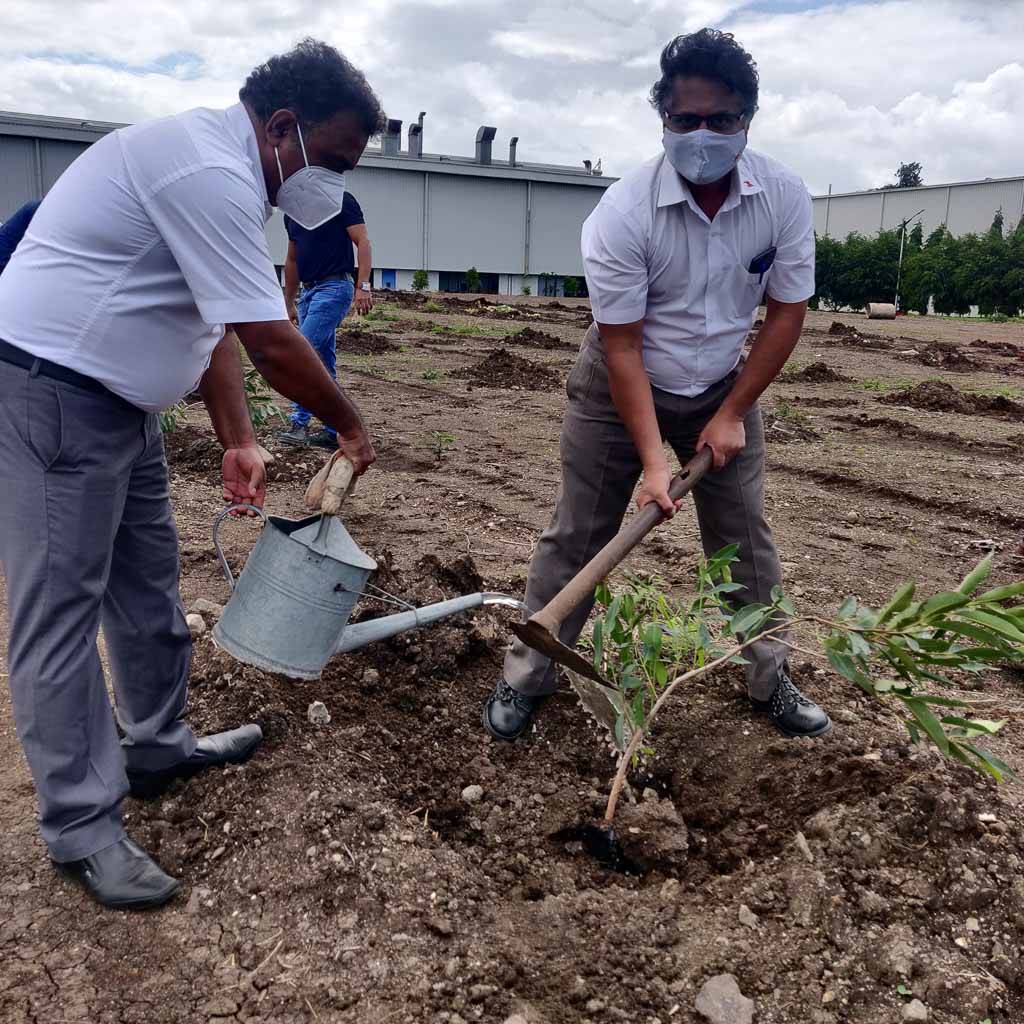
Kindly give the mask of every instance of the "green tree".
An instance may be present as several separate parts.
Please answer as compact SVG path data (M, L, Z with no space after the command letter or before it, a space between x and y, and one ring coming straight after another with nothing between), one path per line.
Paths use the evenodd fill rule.
M901 163L896 173L896 182L882 186L883 190L919 187L923 185L922 166L918 161L909 163Z
M578 278L572 277L565 277L563 284L563 293L565 297L577 297L580 291Z
M481 290L481 281L479 272L475 266L471 266L466 273L466 281L467 291L478 294Z
M427 272L423 269L419 269L414 272L412 283L413 290L419 292L427 289L429 281Z

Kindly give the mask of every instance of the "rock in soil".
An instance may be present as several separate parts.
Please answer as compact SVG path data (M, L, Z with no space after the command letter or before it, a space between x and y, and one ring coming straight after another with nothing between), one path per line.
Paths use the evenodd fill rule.
M202 615L195 613L190 613L186 615L186 623L190 633L193 638L199 637L206 632L207 626L205 621Z
M503 348L492 351L479 362L468 367L453 371L451 377L469 380L480 387L545 391L556 390L561 386L560 379L549 367L534 363Z
M902 1013L902 1020L908 1022L926 1022L929 1018L928 1008L918 999L914 999L904 1007Z
M484 793L483 788L479 785L467 785L462 791L461 797L464 803L471 804L477 804L482 800Z
M712 1024L752 1024L755 1003L743 995L734 976L729 973L712 977L703 985L696 999L695 1007L698 1013Z
M670 869L685 863L689 845L687 828L674 804L668 798L655 802L646 801L635 805L620 805L616 817L616 828L624 855L638 870Z
M189 613L199 615L204 617L209 616L215 619L219 619L224 610L224 605L203 598L197 598L188 609Z
M318 700L311 703L307 710L307 717L310 723L317 726L328 725L331 720L331 716L325 704Z

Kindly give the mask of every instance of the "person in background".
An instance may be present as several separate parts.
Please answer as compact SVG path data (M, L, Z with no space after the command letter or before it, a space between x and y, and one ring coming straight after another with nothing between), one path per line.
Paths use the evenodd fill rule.
M748 131L759 100L756 64L731 35L708 29L671 40L660 55L661 76L650 93L662 130L662 152L610 186L584 225L581 250L595 319L567 383L569 401L561 438L562 484L553 520L538 541L529 570L526 601L531 613L540 610L618 530L638 479L637 506L655 502L667 518L677 510L667 491L673 474L664 450L666 441L682 464L704 448L712 449L713 467L693 490L704 551L709 555L730 544L739 545L732 578L744 588L732 596L737 603L770 602L773 588L782 583L780 562L764 512L765 440L757 399L780 372L799 340L808 300L815 291L812 203L800 177L770 158L747 148ZM747 682L752 711L764 713L786 737L816 737L832 729L828 715L799 691L790 677L785 644L762 640L747 648ZM483 725L495 737L511 741L526 730L543 699L556 688L555 665L517 640L505 658L503 674L483 710ZM574 646L593 603L591 599L565 621L559 640ZM742 349L762 298L767 302L764 323L745 362Z
M17 247L24 236L32 219L40 205L40 200L32 200L23 205L0 226L0 275L5 270Z
M285 267L285 299L289 314L320 358L330 375L336 379L336 357L335 332L353 304L360 315L366 315L373 307L370 279L372 268L372 250L362 210L351 192L346 191L341 213L316 229L307 230L290 218L284 218L289 241ZM308 427L312 413L296 402L291 415L291 429L277 434L279 441L293 445L313 444L333 450L337 447L336 432L326 423L321 431L311 434ZM353 244L358 255L358 263L353 259Z
M231 108L197 110L112 131L81 154L52 187L0 281L0 560L6 577L9 633L8 668L15 723L36 788L40 830L52 861L102 905L128 910L156 906L170 899L181 886L124 833L123 797L155 798L177 779L250 757L263 738L257 723L199 738L184 720L192 645L179 592L179 548L158 413L198 387L223 448L222 476L224 501L261 506L265 495L265 469L246 404L239 341L273 389L310 409L338 431L338 445L362 473L375 459L374 449L355 405L336 385L289 318L264 231L274 205L312 230L341 212L345 173L356 166L370 137L381 133L386 115L364 76L331 46L309 39L253 70ZM102 624L117 712L112 713L96 640Z

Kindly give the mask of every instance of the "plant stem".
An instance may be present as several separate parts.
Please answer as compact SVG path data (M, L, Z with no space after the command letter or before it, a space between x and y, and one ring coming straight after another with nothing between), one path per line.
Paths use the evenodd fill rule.
M757 642L789 628L798 622L807 621L808 617L799 617L760 633L728 651L715 660L703 666L691 670L677 677L668 684L652 707L644 722L643 726L635 728L626 749L620 757L616 774L610 793L603 820L605 827L611 826L630 764L645 734L661 707L679 684L708 673L729 661L746 648Z

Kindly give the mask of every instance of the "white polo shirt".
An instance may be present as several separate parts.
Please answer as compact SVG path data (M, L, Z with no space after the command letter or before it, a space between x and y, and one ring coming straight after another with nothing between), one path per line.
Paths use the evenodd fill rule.
M114 131L90 147L64 172L44 200L0 281L0 338L35 355L92 377L135 405L150 412L168 407L196 387L224 330L224 323L287 320L282 292L268 250L264 226L271 212L254 132L245 108L239 104L224 110L200 109Z
M813 296L815 249L811 199L802 179L772 159L747 149L738 161L729 195L712 222L699 207L687 185L662 153L610 186L582 229L582 253L594 317L599 324L623 324L643 320L643 361L652 384L661 390L693 398L724 377L738 364L744 342L764 293L781 302L800 302ZM753 258L774 246L778 249L772 267L763 277L747 272Z

